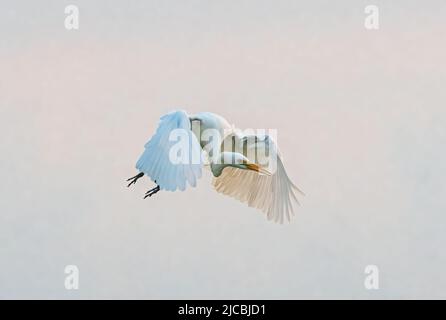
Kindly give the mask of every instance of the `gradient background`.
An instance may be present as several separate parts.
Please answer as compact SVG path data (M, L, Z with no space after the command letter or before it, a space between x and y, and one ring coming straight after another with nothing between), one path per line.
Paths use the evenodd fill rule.
M0 298L287 298L446 298L446 252L445 150L446 6L445 0L344 1L263 1L259 0L217 1L97 1L15 1L0 0ZM290 177L307 193L292 224L278 225L268 222L262 214L212 190L208 173L197 188L175 193L163 192L143 202L142 195L154 185L142 178L133 190L126 189L125 179L135 174L134 165L162 114L180 106L189 112L210 111L219 113L240 128L277 128L278 139ZM364 267L370 263L380 267L380 290L370 292L364 288ZM68 32L64 27L64 7L72 3L80 8L80 30ZM72 292L64 289L64 266L74 264L80 268L80 289ZM380 31L364 29L364 6L371 4L380 6Z

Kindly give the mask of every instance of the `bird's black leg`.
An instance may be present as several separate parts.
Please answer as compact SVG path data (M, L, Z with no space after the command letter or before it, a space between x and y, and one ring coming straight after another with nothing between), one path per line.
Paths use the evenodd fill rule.
M145 200L147 197L150 197L155 194L159 191L160 191L160 187L158 184L156 187L146 192L145 196L144 197Z
M133 184L136 184L137 180L143 176L144 176L144 173L141 172L135 176L128 179L127 180L127 181L131 181L128 185L127 187L129 187Z

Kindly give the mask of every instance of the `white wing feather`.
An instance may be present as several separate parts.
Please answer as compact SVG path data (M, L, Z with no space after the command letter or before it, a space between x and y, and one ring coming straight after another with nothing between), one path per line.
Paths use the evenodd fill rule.
M241 137L236 138L247 141L247 146L246 150L253 148L257 148L257 155L266 154L263 152L267 147L272 154L277 156L277 164L276 169L271 176L263 175L253 171L240 169L232 167L226 167L218 178L213 178L213 184L217 192L227 195L246 203L250 206L262 210L267 216L268 220L283 223L285 218L289 221L294 214L293 209L293 201L298 202L295 191L302 193L292 182L289 178L286 172L275 143L267 136L262 138L250 139L250 137ZM260 164L265 162L256 161L249 159L253 162Z
M202 150L196 138L191 129L190 119L185 111L175 111L161 117L159 126L154 136L146 143L144 152L139 159L136 165L138 170L148 176L159 185L162 190L174 191L178 189L182 191L186 189L188 182L190 186L195 187L198 179L201 177L203 164L202 160ZM171 132L176 129L183 129L188 132L189 140L189 153L193 159L200 159L200 163L196 164L191 162L186 164L181 163L175 164L170 161L169 154L171 147L178 142L169 140Z

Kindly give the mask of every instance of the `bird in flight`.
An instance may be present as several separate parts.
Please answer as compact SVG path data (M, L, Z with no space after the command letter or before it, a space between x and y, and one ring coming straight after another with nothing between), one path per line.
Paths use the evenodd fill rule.
M293 204L298 202L295 192L303 194L292 182L286 172L277 146L270 135L244 134L230 126L224 118L216 114L208 112L199 113L194 115L188 115L185 111L179 110L167 114L161 117L160 122L155 134L145 145L145 149L136 164L138 174L128 179L128 187L134 184L145 174L157 185L145 193L144 199L152 196L162 190L171 191L183 191L189 186L195 187L198 179L202 177L202 169L208 167L213 175L212 184L216 191L234 198L264 212L268 219L276 222L283 223L285 219L289 221L293 213Z

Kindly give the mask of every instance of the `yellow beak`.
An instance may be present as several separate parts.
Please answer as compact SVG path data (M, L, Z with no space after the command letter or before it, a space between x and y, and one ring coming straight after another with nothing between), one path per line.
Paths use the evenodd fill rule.
M259 173L270 176L272 174L269 171L258 165L254 163L247 163L245 164L247 168L247 169L258 172Z

